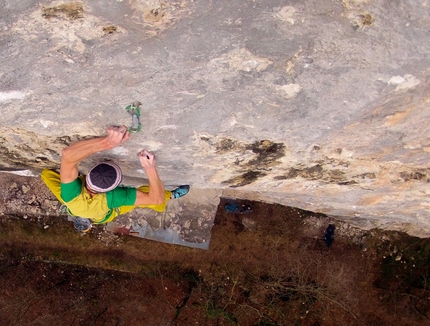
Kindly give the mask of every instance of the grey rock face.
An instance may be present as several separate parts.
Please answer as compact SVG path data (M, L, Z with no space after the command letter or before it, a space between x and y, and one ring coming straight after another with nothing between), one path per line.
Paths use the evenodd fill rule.
M115 159L129 177L145 177L136 157L140 149L145 148L156 152L161 178L169 185L189 183L195 187L221 189L226 196L269 201L339 216L362 228L379 227L404 231L419 236L430 236L429 163L430 44L429 40L430 4L428 0L401 2L386 0L292 1L268 0L264 1L142 0L93 1L80 3L37 1L30 0L25 3L1 0L0 27L0 103L2 111L0 122L0 165L5 168L58 168L62 148L77 140L104 134L107 124L132 124L125 107L135 101L143 102L141 131L122 147L90 158L81 165L83 173L95 161L104 158Z

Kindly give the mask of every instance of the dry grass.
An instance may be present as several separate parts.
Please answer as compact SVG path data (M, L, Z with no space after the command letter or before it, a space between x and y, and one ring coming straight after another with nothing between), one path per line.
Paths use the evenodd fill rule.
M380 274L380 262L375 259L382 247L375 244L375 250L368 248L366 254L357 246L342 242L338 237L329 251L322 241L304 236L303 218L310 213L275 205L253 204L253 213L249 215L226 214L222 209L218 211L209 251L159 243L142 239L105 233L98 227L84 237L74 231L72 224L63 217L24 220L16 217L2 220L0 226L0 272L5 277L1 279L0 303L5 303L4 309L14 311L22 319L0 319L6 323L21 322L40 313L44 303L57 301L63 305L66 301L71 303L64 314L69 318L79 317L91 324L102 319L105 324L114 323L110 318L123 312L114 308L120 303L125 311L136 311L134 315L122 316L129 325L142 321L135 316L145 316L146 324L267 325L314 325L362 325L371 324L386 325L398 320L398 325L417 325L425 319L427 305L418 299L414 301L419 313L413 312L412 295L417 297L428 290L426 273L421 279L426 289L405 296L406 288L396 296L391 295L399 288L393 275L400 273L404 265L397 266L394 257L391 264L386 263L384 273ZM407 307L409 315L402 320L390 316L391 307ZM47 308L44 319L40 319L40 326L54 323L59 314ZM381 291L373 286L377 275L383 275L381 283L389 301L380 301ZM258 227L251 231L246 229L241 222L244 217L253 219ZM416 243L421 251L423 271L428 270L424 243ZM104 306L95 302L103 302L109 305L109 310ZM130 309L131 305L140 307L138 311ZM417 256L413 264L418 265Z
M116 26L112 25L107 25L109 26L104 26L103 29L102 29L105 34L112 34L116 32L117 32L118 28Z
M72 2L70 3L66 3L59 5L56 6L42 7L42 15L43 17L48 19L61 16L62 15L66 17L71 20L75 20L81 18L83 18L84 9L83 7L83 3L77 2Z

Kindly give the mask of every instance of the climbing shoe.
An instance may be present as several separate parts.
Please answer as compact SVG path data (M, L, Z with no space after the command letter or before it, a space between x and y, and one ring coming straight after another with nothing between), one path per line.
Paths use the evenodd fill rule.
M190 188L190 186L188 185L182 185L180 186L171 192L172 193L171 198L172 199L176 199L184 196L189 192Z
M92 227L92 223L90 219L77 217L74 221L74 224L76 231L84 233L88 232L91 228Z

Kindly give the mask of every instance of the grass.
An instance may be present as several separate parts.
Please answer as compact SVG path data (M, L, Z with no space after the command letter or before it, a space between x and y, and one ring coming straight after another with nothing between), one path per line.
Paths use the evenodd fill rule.
M74 20L83 17L84 8L83 7L83 3L79 2L69 2L71 3L66 3L55 6L42 7L42 16L48 19L56 17L63 15L70 19L70 20Z
M82 236L74 230L71 223L64 220L58 220L55 225L45 229L43 225L15 218L16 219L0 220L1 225L2 235L0 242L3 251L9 252L10 255L24 260L41 260L49 262L61 262L69 264L74 264L106 269L113 269L131 272L137 272L140 268L140 262L133 257L133 253L129 254L125 252L122 248L110 248L95 240L94 237L86 236Z
M22 220L18 216L0 220L0 274L9 276L8 283L3 283L1 301L21 315L23 310L38 312L38 305L57 296L61 294L73 304L68 310L82 316L88 315L88 322L108 323L113 314L120 314L132 325L136 316L124 317L124 310L113 312L119 304L127 310L131 302L143 311L150 311L153 324L168 320L177 324L237 325L336 325L340 324L359 325L377 322L381 325L392 323L414 325L426 319L429 309L425 299L428 295L428 254L430 247L427 241L417 241L400 237L395 238L397 247L405 257L415 257L400 265L394 258L379 261L375 257L382 257L391 246L384 244L378 246L376 239L365 255L361 248L338 238L330 250L322 251L313 245L314 241L301 241L302 216L310 213L273 205L268 208L254 204L258 228L253 231L238 226L241 216L218 216L213 231L210 249L206 251L104 233L97 229L82 237L64 217ZM393 311L407 311L408 324L397 315L392 318ZM9 302L4 300L6 291L16 292L18 296ZM30 275L26 280L26 289L21 289L19 275ZM397 280L396 275L403 275L402 282L409 282L407 289ZM384 280L384 288L374 286L377 280ZM53 320L58 317L51 311L47 318ZM44 280L40 275L51 275L51 281ZM412 264L420 268L419 273L414 272ZM29 301L21 301L28 297L36 298Z

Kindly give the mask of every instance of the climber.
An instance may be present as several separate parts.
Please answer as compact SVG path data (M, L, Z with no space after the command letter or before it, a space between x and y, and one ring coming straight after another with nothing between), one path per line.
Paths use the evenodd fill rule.
M154 155L148 151L144 150L139 153L139 160L148 177L149 185L135 188L119 186L122 179L122 173L118 165L109 161L100 163L91 168L87 175L79 175L78 164L87 157L98 152L115 148L123 144L130 138L130 133L124 125L119 127L109 127L105 136L87 140L83 140L69 146L62 151L60 173L45 168L42 172L41 177L48 187L61 203L65 205L71 215L90 220L93 224L101 224L109 222L119 215L125 214L137 207L148 208L161 212L165 210L168 200L181 197L187 194L190 186L181 186L172 191L165 190L156 170Z

